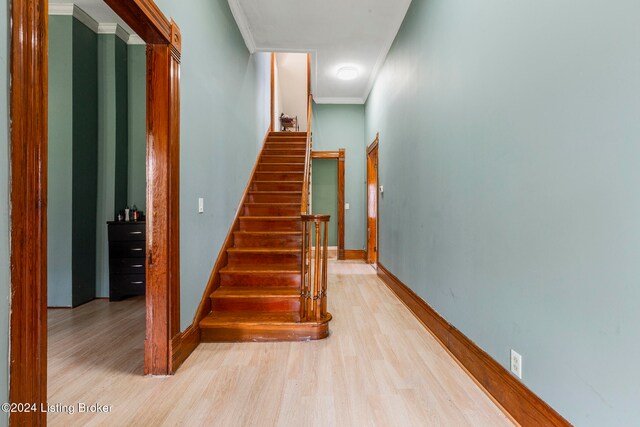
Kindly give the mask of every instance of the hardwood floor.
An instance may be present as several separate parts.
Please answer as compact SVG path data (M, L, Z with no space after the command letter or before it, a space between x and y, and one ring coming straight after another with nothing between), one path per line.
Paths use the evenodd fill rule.
M332 262L329 271L329 309L334 315L329 339L312 342L247 343L202 343L173 377L143 377L144 301L139 298L116 303L96 301L74 310L53 310L49 312L49 404L69 404L81 402L113 406L110 414L49 414L49 425L77 425L302 426L465 426L496 426L513 424L377 277L371 267L359 262Z

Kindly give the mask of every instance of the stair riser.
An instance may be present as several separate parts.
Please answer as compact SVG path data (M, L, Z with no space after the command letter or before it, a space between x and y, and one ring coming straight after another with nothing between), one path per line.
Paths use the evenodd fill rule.
M306 152L305 148L284 148L278 147L280 148L268 148L264 150L263 154L271 156L272 155L297 156L305 156Z
M222 287L282 287L299 288L301 284L301 277L299 273L230 273L220 272L220 283Z
M282 265L301 264L301 254L299 253L283 254L247 253L228 252L229 265L267 264L272 265Z
M305 156L296 156L274 155L262 155L260 162L264 163L298 163L305 164Z
M301 231L302 227L301 221L297 220L281 220L277 221L265 220L252 220L241 218L240 221L240 230L243 231Z
M244 216L281 216L279 215L289 216L300 215L300 204L295 204L298 206L286 207L278 207L274 205L262 206L258 207L254 206L244 206Z
M269 193L265 194L249 194L247 202L252 203L301 203L301 194L288 194Z
M234 236L234 247L277 247L296 248L300 247L302 240L301 236L297 235L283 236L253 236L238 234Z
M302 182L254 182L252 186L254 191L302 191Z
M261 181L299 181L303 180L304 173L295 171L280 171L274 172L258 171L256 174L256 180ZM304 167L304 165L301 166Z
M259 312L288 312L300 310L300 297L258 297L216 298L214 293L212 299L212 312L244 311Z
M329 335L329 330L328 323L313 325L313 326L304 324L288 325L252 325L249 327L227 327L221 326L212 328L201 326L201 342L260 342L283 341L306 341L324 339Z
M260 163L258 166L258 172L296 172L302 174L304 171L304 164L288 164L266 163Z
M276 148L288 148L302 150L306 150L307 146L306 141L283 140L281 141L272 141L268 142L264 147L265 150Z
M272 136L268 138L267 143L276 142L293 142L306 143L306 134L303 136Z

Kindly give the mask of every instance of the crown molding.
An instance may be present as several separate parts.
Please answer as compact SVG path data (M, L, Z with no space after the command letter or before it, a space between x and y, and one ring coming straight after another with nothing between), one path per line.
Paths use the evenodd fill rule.
M58 16L72 16L82 23L94 32L98 33L99 23L95 20L88 14L82 9L76 5L72 3L68 3L60 4L56 3L51 5L50 3L48 13L49 15Z
M228 0L229 7L245 42L245 44L250 53L256 52L256 45L250 29L248 23L245 13L240 5L239 0Z
M98 34L114 34L121 38L125 43L133 45L139 45L146 44L137 34L129 34L126 30L116 23L99 23L92 17L82 9L73 3L53 3L49 5L48 14L52 16L72 16L85 25L94 32Z
M130 39L130 34L119 25L115 23L100 23L98 29L97 34L114 34L120 38L127 44Z
M320 104L364 104L366 99L355 97L314 97L315 103Z
M136 34L130 34L128 39L127 44L132 45L146 45L146 43L141 37Z

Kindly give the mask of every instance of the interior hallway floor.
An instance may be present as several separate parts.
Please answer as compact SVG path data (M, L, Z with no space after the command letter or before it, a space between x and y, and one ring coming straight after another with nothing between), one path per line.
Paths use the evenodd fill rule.
M51 426L133 425L138 426L374 426L496 426L513 424L411 313L377 277L372 267L362 263L330 261L328 288L329 311L334 315L329 339L315 342L277 343L200 344L174 377L143 377L144 297L113 303L97 300L73 310L49 310L49 404L96 403L113 406L110 414L49 413L48 420Z

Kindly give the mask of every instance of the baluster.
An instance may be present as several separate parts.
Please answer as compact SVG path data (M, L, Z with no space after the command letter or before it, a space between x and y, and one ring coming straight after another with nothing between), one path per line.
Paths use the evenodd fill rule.
M328 222L324 222L324 234L323 253L322 264L321 297L321 301L320 318L324 318L326 316L327 308L327 297L326 293L327 289L327 280L328 246Z

